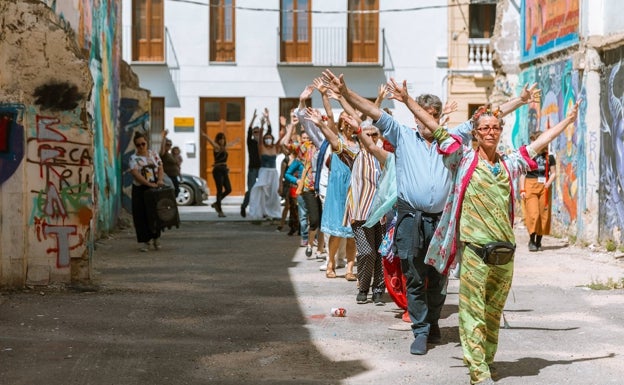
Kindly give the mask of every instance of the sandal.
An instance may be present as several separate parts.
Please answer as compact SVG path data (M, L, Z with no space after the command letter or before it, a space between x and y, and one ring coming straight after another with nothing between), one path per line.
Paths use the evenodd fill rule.
M330 270L326 271L326 278L336 278L336 274L335 271L328 271Z
M357 279L356 275L350 272L345 274L345 279L348 281L356 281Z

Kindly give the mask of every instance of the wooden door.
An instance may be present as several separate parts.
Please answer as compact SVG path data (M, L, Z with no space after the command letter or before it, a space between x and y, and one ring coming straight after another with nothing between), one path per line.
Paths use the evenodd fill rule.
M375 63L379 62L378 55L379 24L378 20L379 0L349 0L348 35L347 60L351 63ZM354 11L365 11L371 13L350 13Z
M164 13L163 0L134 0L133 3L133 61L139 61L160 62L164 61Z
M311 62L311 0L281 0L281 56L280 60L283 62Z
M229 176L232 187L232 192L229 196L244 196L246 185L246 143L244 98L201 98L200 103L200 110L201 118L200 127L213 141L218 132L224 132L228 144L238 141L228 148L228 160ZM210 189L211 195L215 194L216 188L212 174L212 169L214 162L213 146L200 133L200 169L201 177L207 180Z

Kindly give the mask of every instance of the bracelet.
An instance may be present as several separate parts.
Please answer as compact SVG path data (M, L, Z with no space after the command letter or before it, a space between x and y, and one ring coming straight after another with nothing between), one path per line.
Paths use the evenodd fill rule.
M359 135L359 133L360 135L362 131L362 127L360 126L358 126L358 128L355 132L355 134Z
M324 114L321 118L322 121L327 121L328 119L329 118L325 115Z
M522 190L521 188L520 193L524 193L527 191L523 189Z

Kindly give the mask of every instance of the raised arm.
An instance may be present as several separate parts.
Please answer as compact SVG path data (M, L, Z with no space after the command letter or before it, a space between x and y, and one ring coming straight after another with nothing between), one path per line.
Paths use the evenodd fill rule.
M265 122L266 120L267 126L267 133L272 134L272 129L269 116L269 112L268 108L265 107L263 114L263 118Z
M282 152L286 154L291 152L289 145L294 131L295 125L292 121L286 126L286 133L281 139L279 144L282 150Z
M423 129L430 131L431 136L439 126L437 121L418 104L414 99L410 97L407 91L407 82L404 80L401 86L392 78L388 84L388 89L390 93L390 98L404 103L418 120L423 123Z
M240 142L241 138L239 137L240 138L236 138L232 141L228 143L227 142L226 148L229 148L234 146Z
M252 128L253 128L253 124L257 116L257 109L254 109L254 112L251 120L248 127L249 131L248 131L250 136L251 136Z
M444 127L448 122L450 118L450 114L458 110L458 104L455 100L451 102L447 101L444 106L442 110L442 113L439 120L439 124Z
M383 100L387 97L388 93L387 86L386 84L383 84L379 86L378 93L376 99L374 103L378 108L380 107ZM360 118L362 121L366 120L367 116L365 113L361 113Z
M388 154L389 153L377 145L376 141L374 141L370 135L379 134L378 130L373 126L369 126L365 128L361 128L362 121L350 115L348 116L343 116L343 119L349 124L354 127L358 127L358 129L354 131L357 135L362 146L379 161L381 165L385 164Z
M521 92L518 96L499 106L502 116L508 115L510 113L514 111L521 106L529 103L538 101L540 98L541 90L537 88L537 82L531 85L525 84Z
M568 113L566 117L554 126L549 129L545 130L537 139L528 145L532 149L537 153L539 153L553 140L568 126L575 123L578 113L578 109L582 99L578 99L574 106Z
M318 90L321 95L322 99L323 106L325 110L327 118L327 124L330 129L335 133L337 133L337 129L334 118L333 111L327 92L328 90L326 86L323 83L322 79L320 77L314 79L313 82L314 87Z
M311 122L319 128L332 147L334 151L338 150L340 147L340 140L336 134L329 128L325 121L323 121L321 113L317 110L308 107L305 111L305 120Z
M218 144L205 133L206 132L201 131L201 135L218 151L220 151L222 150L219 144Z
M328 69L323 72L323 81L332 91L343 96L347 103L362 113L376 121L382 114L381 109L372 102L354 92L348 88L344 80L344 76L342 74L338 77L332 73L329 69Z
M324 139L324 135L319 129L312 121L305 119L305 112L307 107L305 105L305 100L310 97L310 96L314 90L314 85L309 85L301 92L299 100L299 107L296 111L297 118L298 118L301 125L310 138L313 144L319 149Z

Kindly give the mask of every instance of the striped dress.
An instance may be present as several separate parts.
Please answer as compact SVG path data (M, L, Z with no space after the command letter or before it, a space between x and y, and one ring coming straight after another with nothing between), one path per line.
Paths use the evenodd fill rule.
M378 160L372 155L363 149L359 155L355 154L351 175L351 184L347 194L347 204L343 224L349 224L354 221L366 221L370 215L373 201L376 191L378 181L381 175L381 168Z

